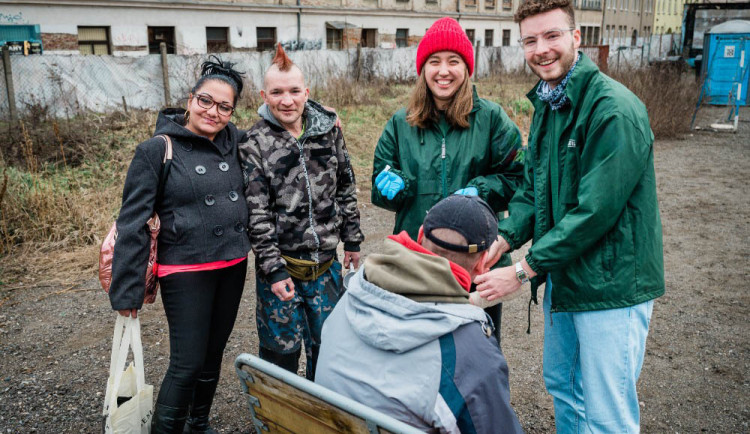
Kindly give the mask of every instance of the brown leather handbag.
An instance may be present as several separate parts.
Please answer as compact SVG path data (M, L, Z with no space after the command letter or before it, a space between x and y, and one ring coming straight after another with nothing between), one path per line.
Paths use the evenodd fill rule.
M149 257L146 270L145 279L145 284L144 303L154 303L158 290L158 280L156 274L158 266L156 262L157 258L157 240L160 228L160 223L158 215L154 212L150 219L146 222L150 232L150 240ZM100 283L104 291L108 293L111 285L112 275L112 262L114 253L114 249L118 234L116 226L116 222L114 222L104 240L100 249L99 260L99 277ZM165 151L161 176L157 194L157 200L161 198L171 163L172 157L172 142L168 135L159 135L165 142Z

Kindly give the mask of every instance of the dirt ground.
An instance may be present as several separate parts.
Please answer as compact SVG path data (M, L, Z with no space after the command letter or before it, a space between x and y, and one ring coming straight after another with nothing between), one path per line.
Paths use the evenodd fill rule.
M750 348L748 262L750 251L750 109L743 109L739 134L697 131L680 140L658 141L654 148L664 235L666 295L655 302L645 361L639 384L643 431L648 432L749 432L750 410ZM0 287L0 432L89 433L100 431L102 402L107 376L114 315L95 277L87 272L75 286L61 287L45 283L63 263L50 263L47 275L28 275L22 284ZM526 335L527 298L522 297L505 304L503 323L503 348L510 366L513 405L526 432L554 432L552 400L545 392L542 377L542 306L531 306L531 334ZM212 425L222 432L251 432L251 420L233 368L234 357L243 352L258 353L254 318L254 276L249 276L237 323L226 350L222 380L216 396ZM158 387L168 362L168 333L160 301L141 312L147 381ZM363 228L367 237L362 253L375 252L392 227L393 215L370 205L367 191L360 192ZM702 109L698 124L704 127L726 115L726 108Z

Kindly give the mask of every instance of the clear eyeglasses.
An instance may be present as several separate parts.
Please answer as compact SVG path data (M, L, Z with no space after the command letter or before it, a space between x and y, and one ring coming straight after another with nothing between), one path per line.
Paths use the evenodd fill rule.
M530 51L536 49L540 36L548 46L553 46L560 42L565 32L576 30L574 26L569 28L559 29L552 29L537 35L523 37L518 40L519 44L527 51Z
M196 94L195 97L198 105L204 109L209 110L215 105L217 106L217 111L219 115L226 116L230 116L235 108L225 103L219 103L215 101L210 95L206 94Z

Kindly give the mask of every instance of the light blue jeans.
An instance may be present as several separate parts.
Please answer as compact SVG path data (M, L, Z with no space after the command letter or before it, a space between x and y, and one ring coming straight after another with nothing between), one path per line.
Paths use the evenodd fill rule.
M546 390L553 396L557 433L637 433L640 429L639 402L637 397L636 384L641 370L650 320L653 308L653 300L629 307L614 309L583 312L562 312L550 313L552 285L548 276L543 303L545 319L543 369Z

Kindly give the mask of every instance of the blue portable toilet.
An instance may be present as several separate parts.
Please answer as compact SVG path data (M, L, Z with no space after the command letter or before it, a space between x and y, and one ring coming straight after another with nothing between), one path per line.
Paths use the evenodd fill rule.
M713 27L704 35L703 56L703 71L705 96L709 104L720 105L737 104L743 106L747 105L747 96L750 74L749 60L750 54L750 21L744 20L731 20ZM729 101L730 92L736 99L739 93L739 101Z

